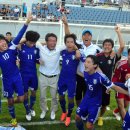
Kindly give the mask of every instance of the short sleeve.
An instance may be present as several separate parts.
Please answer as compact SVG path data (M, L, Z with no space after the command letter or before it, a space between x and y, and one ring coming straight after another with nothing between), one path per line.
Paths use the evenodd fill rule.
M113 86L115 85L110 81L106 75L102 74L100 74L101 76L101 83L108 89L112 87Z

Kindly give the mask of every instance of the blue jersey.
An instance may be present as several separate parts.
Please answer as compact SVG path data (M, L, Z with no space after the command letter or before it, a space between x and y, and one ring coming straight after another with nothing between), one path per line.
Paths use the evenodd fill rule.
M21 74L36 74L36 62L38 62L40 57L39 56L39 49L34 46L30 48L31 47L29 47L25 44L23 44L21 48L22 49L17 52L19 52L20 66L20 70Z
M19 33L13 41L11 41L11 45L8 50L4 51L5 52L0 52L0 65L2 72L3 78L9 78L13 76L14 76L19 73L18 66L17 68L16 61L16 44L17 46L19 42L23 36L27 28L27 25L24 25L22 29L21 29Z
M61 71L60 76L66 79L71 80L71 78L74 78L75 80L76 76L77 68L79 61L79 60L75 58L76 51L75 53L75 51L71 52L66 51L68 50L63 50L62 52L61 50L62 62L62 67Z
M84 98L86 99L85 103L86 102L90 103L95 104L95 103L101 105L102 101L102 85L104 85L107 89L113 86L113 84L104 74L97 72L93 73L95 74L90 75L86 72L84 72L84 75L85 81L88 87Z

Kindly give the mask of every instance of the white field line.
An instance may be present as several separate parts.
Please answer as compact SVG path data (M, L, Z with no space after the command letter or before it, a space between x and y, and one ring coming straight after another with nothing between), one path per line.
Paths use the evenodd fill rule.
M57 120L53 121L47 121L33 122L21 122L18 124L24 126L28 126L41 125L46 125L57 124L61 124L65 123ZM113 117L104 117L103 120L114 120L117 118ZM10 124L5 123L1 123L0 126L7 126ZM75 123L75 120L72 120L71 123Z
M3 103L7 102L7 99L2 99L1 102ZM52 99L51 98L47 98L47 101L51 101Z

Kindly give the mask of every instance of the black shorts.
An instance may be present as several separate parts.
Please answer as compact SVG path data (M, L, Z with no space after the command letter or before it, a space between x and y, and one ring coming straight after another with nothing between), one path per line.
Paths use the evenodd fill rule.
M87 86L86 88L86 84L84 78L78 75L77 76L77 80L76 93L76 97L75 95L76 100L82 100L82 99L84 96L86 92Z
M106 91L107 90L105 86L102 86L102 106L108 106L110 103L110 94L107 94Z

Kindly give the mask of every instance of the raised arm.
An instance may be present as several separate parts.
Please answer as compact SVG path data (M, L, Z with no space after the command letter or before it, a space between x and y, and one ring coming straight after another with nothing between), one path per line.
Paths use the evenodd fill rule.
M115 30L118 36L119 41L119 45L120 45L117 53L118 57L120 57L124 49L125 45L125 44L122 37L121 31L119 26L117 26L116 25Z
M62 21L64 25L65 36L67 34L71 34L69 28L66 16L65 15L62 17Z
M12 42L13 44L18 45L26 30L28 26L28 25L32 20L32 15L29 13L26 21L24 25L21 29L16 37Z

